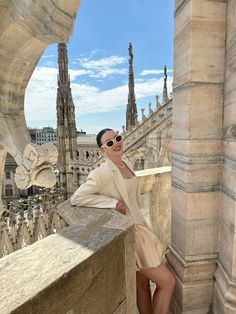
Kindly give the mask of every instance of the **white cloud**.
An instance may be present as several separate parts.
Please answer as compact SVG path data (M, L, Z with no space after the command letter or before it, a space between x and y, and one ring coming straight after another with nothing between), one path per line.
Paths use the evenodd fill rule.
M40 58L42 59L55 58L57 58L57 56L52 54L50 55L44 55Z
M150 69L152 70L144 70L139 74L140 76L151 75L156 75L163 74L164 72L164 70ZM170 72L173 72L173 70L169 69L171 70L167 70L168 74Z
M96 59L98 60L91 59L95 55L101 52L103 50L98 49L94 49L96 50L91 51L89 57L81 57L74 60L70 63L74 65L72 66L75 68L78 63L82 69L74 69L75 72L76 71L81 75L87 75L91 78L98 78L102 79L108 77L108 76L119 75L127 75L128 70L127 67L120 67L122 64L126 62L126 58L119 56L111 56L106 58ZM72 77L72 72L73 70L70 70L71 79Z
M80 59L80 63L84 68L96 70L101 70L114 67L115 66L122 64L125 62L126 62L126 58L118 56L110 56L110 57L98 59L99 60L91 60L88 58L84 58Z
M126 68L105 68L107 69L103 69L103 70L96 73L90 75L90 77L99 78L103 78L116 74L121 74L119 75L127 74L127 72L128 72Z
M41 121L56 121L56 101L57 79L57 68L37 67L34 72L26 90L25 99L25 112L27 124L31 126L36 126L41 125ZM48 123L44 123L47 125Z
M77 115L79 116L90 113L103 112L110 112L117 109L122 108L127 105L128 89L127 84L119 86L115 88L108 90L103 91L99 89L89 85L83 85L75 83L72 86L73 96L77 111ZM156 94L162 94L163 86L163 78L158 79L150 79L143 82L139 82L135 84L135 88L136 102L147 97L153 96L153 100ZM169 93L171 90L172 79L170 76L168 79L168 85Z
M87 75L92 75L94 72L90 70L80 69L70 69L69 72L70 77L71 81L75 80L78 76Z
M135 83L140 83L145 82L146 79L144 78L135 78Z
M95 49L90 52L90 56L93 56L98 54L102 52L102 50L100 49Z
M28 126L56 125L56 103L57 81L58 68L37 67L33 74L26 91L25 102L25 111ZM128 91L128 85L124 84L108 90L102 90L91 84L80 84L75 81L76 77L84 74L83 70L70 70L72 94L76 108L76 114L79 120L85 114L101 112L110 112L125 107L127 103ZM152 78L141 81L136 81L135 86L136 103L148 97L153 97L157 94L161 95L163 87L163 78L156 79ZM171 91L172 77L168 76L168 90Z
M93 78L105 78L109 76L116 75L122 75L127 74L127 68L121 68L120 66L126 62L126 58L119 56L111 56L109 57L103 58L96 60L90 60L92 59L86 57L79 59L80 65L85 69L92 72L89 76ZM94 53L95 55L96 53L96 49ZM91 55L93 52L92 50Z

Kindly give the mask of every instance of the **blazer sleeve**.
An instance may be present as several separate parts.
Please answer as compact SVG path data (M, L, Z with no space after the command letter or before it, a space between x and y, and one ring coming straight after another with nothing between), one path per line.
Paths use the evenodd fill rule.
M72 205L89 207L106 208L115 208L118 201L117 199L107 196L98 193L101 189L102 185L101 179L99 175L96 170L93 170L89 175L86 182L79 187L76 191L71 197L71 203Z

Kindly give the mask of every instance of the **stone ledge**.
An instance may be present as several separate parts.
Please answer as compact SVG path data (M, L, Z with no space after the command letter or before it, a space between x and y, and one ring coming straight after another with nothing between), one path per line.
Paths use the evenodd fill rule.
M119 213L113 209L106 209L96 208L82 207L72 206L69 199L58 206L57 209L58 214L65 220L68 225L75 225L73 224L80 225L82 229L83 227L93 232L93 233L101 227L111 228L114 229L125 230L133 224L131 220L125 216Z
M132 224L127 218L112 210L82 209L68 206L72 211L76 211L77 218L83 217L80 223L69 226L59 233L47 237L32 245L8 255L0 260L0 273L1 291L0 302L1 314L12 313L36 313L64 314L68 312L93 314L96 307L96 313L112 313L122 303L126 300L127 290L127 251L134 251L134 241L127 241L133 234ZM135 266L135 260L129 261L128 265ZM136 306L134 301L129 307ZM115 288L112 282L116 282ZM133 258L129 253L129 258Z
M154 175L158 174L171 172L171 166L161 166L163 167L152 168L141 170L135 171L135 173L137 177L141 177L150 175Z

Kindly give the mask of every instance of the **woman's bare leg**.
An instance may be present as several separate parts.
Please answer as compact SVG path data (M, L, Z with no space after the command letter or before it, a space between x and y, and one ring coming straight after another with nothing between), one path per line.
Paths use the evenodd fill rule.
M167 314L168 312L169 307L172 294L174 289L175 283L175 279L172 273L171 272L165 265L162 264L155 268L141 269L140 273L148 279L153 281L157 286L157 288L153 296L153 310L152 314Z
M152 314L152 308L151 295L149 279L148 279L139 272L141 271L138 271L137 273L136 271L137 289L137 303L139 311L140 314Z

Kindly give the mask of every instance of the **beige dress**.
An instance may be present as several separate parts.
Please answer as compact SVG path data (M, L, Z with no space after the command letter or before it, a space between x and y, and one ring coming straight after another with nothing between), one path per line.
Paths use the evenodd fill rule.
M160 242L152 231L150 226L140 221L135 221L135 235L136 257L136 261L137 271L143 268L147 268L156 267L161 264L166 250L166 246L161 242ZM129 208L127 215L131 217L137 215L132 215L132 213L137 211L138 207L135 192L137 188L137 179L134 175L133 177L128 179L124 179L126 186L130 202L130 204L134 204L137 208Z
M166 248L156 237L153 233L151 228L143 217L138 203L139 193L137 178L134 176L129 179L125 179L115 164L108 158L105 162L91 172L88 177L86 182L79 187L76 192L72 195L71 200L72 205L101 208L116 208L117 201L120 200L126 203L130 210L126 214L135 223L136 243L136 253L137 269L145 268L156 267L161 263L164 254L166 250ZM132 173L134 171L129 167L127 162L125 162Z

